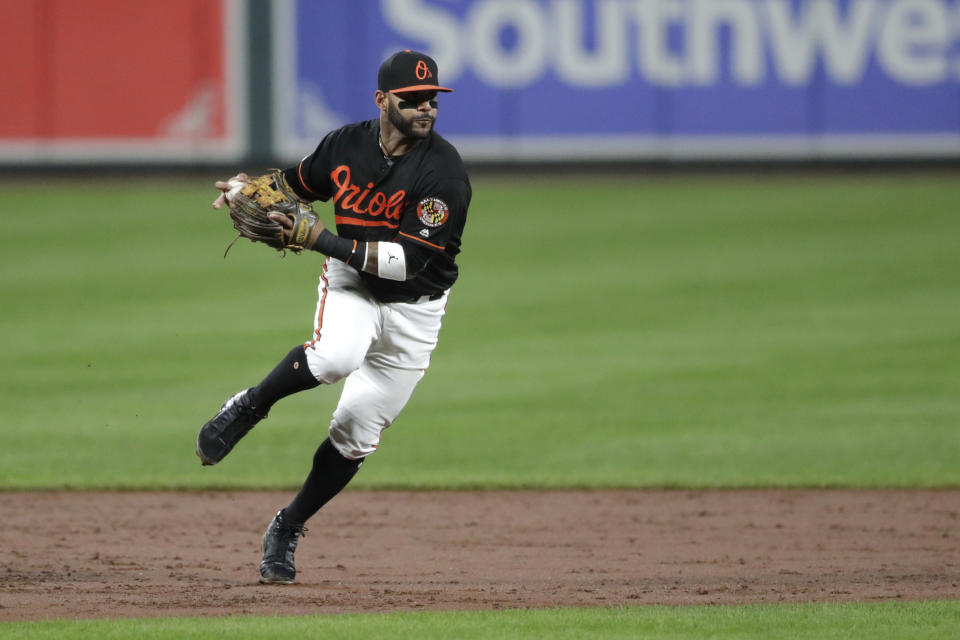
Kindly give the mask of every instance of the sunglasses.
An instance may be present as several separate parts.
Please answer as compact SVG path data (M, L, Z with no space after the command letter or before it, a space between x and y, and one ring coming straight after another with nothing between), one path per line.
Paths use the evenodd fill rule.
M426 92L415 92L400 94L396 94L399 99L398 106L399 109L417 109L424 102L428 102L431 108L437 108L438 104L436 97L436 92L432 91Z

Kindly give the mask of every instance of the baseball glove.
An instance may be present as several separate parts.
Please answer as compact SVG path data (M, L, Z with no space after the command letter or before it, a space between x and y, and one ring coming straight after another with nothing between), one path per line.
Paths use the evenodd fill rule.
M301 199L289 188L281 171L275 170L271 173L254 178L246 182L229 182L233 188L226 195L230 217L238 234L226 249L224 256L240 237L263 243L281 252L288 250L298 253L311 247L324 227L312 210L309 203ZM270 213L286 215L293 223L290 229L269 217Z

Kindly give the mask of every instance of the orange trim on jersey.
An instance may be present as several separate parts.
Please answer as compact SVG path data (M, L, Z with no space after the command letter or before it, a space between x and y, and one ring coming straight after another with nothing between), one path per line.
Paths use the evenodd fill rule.
M343 224L368 227L385 226L394 229L399 228L399 223L392 222L388 220L366 220L338 215L336 215L335 218L337 224Z
M298 171L297 169L298 178L300 182L304 189L305 189L312 194L319 197L321 195L309 188L306 184L302 175L302 160L298 165Z
M415 236L410 235L402 232L398 232L398 235L420 242L436 249L445 250L445 246L434 244Z
M351 251L351 255L346 259L345 264L349 265L351 260L354 256L358 247L358 241L354 239L353 242L353 246Z
M304 345L304 349L313 347L316 342L321 338L321 332L323 321L323 315L328 286L328 282L325 275L327 270L327 261L325 260L322 267L322 271L320 276L324 284L322 291L319 305L315 331L313 340L305 344Z

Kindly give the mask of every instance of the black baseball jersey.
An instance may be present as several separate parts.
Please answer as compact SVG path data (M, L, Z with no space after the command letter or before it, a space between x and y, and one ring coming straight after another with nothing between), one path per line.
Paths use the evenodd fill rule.
M286 181L303 199L333 202L338 234L342 237L364 242L379 241L398 242L403 246L409 271L417 272L413 278L403 282L384 279L359 271L368 288L381 301L392 302L439 294L452 286L459 275L455 258L460 251L462 234L472 193L466 170L456 149L435 131L405 154L388 159L383 155L379 142L380 125L377 119L344 126L328 134L313 153L304 158L298 166L285 170Z

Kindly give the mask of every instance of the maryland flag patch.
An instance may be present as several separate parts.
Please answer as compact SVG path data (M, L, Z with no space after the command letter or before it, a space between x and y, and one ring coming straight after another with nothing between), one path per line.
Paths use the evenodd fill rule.
M429 197L420 201L417 206L417 210L419 219L426 227L434 228L443 225L449 217L449 208L447 204L438 198L433 197Z

